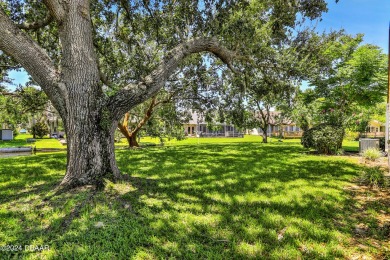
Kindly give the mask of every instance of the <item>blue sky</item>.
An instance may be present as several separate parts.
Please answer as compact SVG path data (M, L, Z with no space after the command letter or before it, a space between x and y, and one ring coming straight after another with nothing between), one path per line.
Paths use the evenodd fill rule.
M340 0L336 5L335 0L327 0L329 11L322 16L323 17L322 21L318 23L318 30L320 31L334 29L334 30L345 29L347 33L352 34L363 33L365 36L363 42L377 45L381 47L385 53L388 53L388 35L390 16L390 0Z
M323 15L322 21L318 23L317 27L319 32L333 30L345 29L347 33L352 34L362 33L365 35L364 42L374 44L380 46L386 54L388 51L388 35L390 16L390 0L340 0L336 5L335 0L327 0L329 12ZM24 84L28 79L26 72L18 72L14 71L10 73L10 77L14 79L14 84Z

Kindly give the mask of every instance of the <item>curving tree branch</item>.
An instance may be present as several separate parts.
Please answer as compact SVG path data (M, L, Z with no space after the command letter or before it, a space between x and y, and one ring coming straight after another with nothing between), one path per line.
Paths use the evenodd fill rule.
M215 38L196 38L179 45L167 53L165 57L158 67L141 81L137 83L129 84L112 97L110 98L108 106L113 113L116 119L119 120L121 116L131 109L133 107L139 104L153 96L162 88L168 79L174 72L182 61L188 56L195 53L206 52L211 52L225 63L228 67L234 71L232 64L232 62L237 56L235 53L227 49Z
M39 46L33 39L14 24L5 13L1 7L0 9L0 49L9 56L13 58L17 62L27 71L42 88L48 96L53 102L59 112L61 113L65 111L65 104L63 95L67 93L60 83L60 79L59 74L52 62L46 51Z
M9 69L18 69L21 67L17 65L0 65L0 68Z
M43 0L43 2L46 6L50 12L53 17L59 22L61 22L65 16L66 14L66 8L64 3L62 3L66 1L56 0Z

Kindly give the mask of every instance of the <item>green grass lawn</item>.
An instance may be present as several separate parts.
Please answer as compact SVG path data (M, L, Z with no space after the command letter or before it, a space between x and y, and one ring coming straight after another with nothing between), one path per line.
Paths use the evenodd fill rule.
M10 141L0 141L0 148L11 147L18 147L35 146L39 149L46 148L58 148L62 149L67 148L64 146L56 139L45 137L41 139L36 139L36 143L28 143L26 140L29 138L33 138L33 136L29 134L20 134L16 136L14 140Z
M187 138L178 142L175 138L170 140L166 139L164 141L164 146L173 146L207 144L217 144L250 143L259 143L263 140L261 136L244 135L244 138ZM19 134L14 140L10 141L0 141L0 148L9 147L16 147L35 146L39 149L47 148L66 149L66 146L64 146L56 139L46 137L41 139L36 139L36 143L27 143L27 139L33 136L29 134ZM357 152L359 148L359 145L358 141L343 141L343 150L351 152ZM160 145L160 139L158 138L142 137L140 143L141 146L150 145ZM301 139L283 139L282 143L290 143L299 144ZM128 144L125 138L121 138L121 142L114 144L118 147L127 147ZM269 138L269 143L280 143L279 139L275 138Z
M344 157L307 155L296 140L280 143L262 144L249 139L218 139L216 143L209 139L194 140L188 139L179 145L131 150L122 149L116 152L120 169L131 176L131 182L114 184L109 182L104 192L95 193L87 188L54 196L52 191L63 177L66 165L66 154L62 152L25 157L0 159L0 245L48 245L51 249L40 252L29 251L2 251L4 258L49 259L217 259L245 259L249 258L266 259L329 259L376 255L384 252L368 244L363 249L355 245L352 240L354 227L362 221L353 215L354 200L345 189L358 174L360 167L355 160Z
M164 145L180 145L203 144L214 144L219 143L217 144L226 143L259 143L263 140L261 136L249 135L245 135L244 138L220 138L222 137L214 138L194 138L192 137L179 141L175 139L167 140L166 138L164 141ZM345 140L343 143L343 149L348 152L358 152L359 148L359 141L349 141ZM285 143L289 144L292 143L296 144L300 144L300 139L285 139L281 140L277 138L269 138L268 141L270 144L281 143ZM156 145L160 144L160 139L158 138L142 137L141 140L140 145L154 144ZM118 146L127 146L128 144L125 138L122 138L120 143L115 144Z
M355 141L345 140L343 142L343 149L348 152L359 152L359 141Z

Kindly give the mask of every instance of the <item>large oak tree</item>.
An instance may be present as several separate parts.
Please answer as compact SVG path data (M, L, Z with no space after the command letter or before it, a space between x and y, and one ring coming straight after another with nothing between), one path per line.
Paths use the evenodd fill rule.
M16 64L26 70L32 78L45 92L59 113L63 121L67 136L67 165L66 174L61 184L64 189L82 185L90 185L103 186L104 178L117 179L123 178L115 162L114 143L114 132L121 117L132 108L155 95L189 56L198 53L209 53L208 59L210 64L217 64L222 62L232 69L232 64L250 56L253 48L261 50L264 46L272 44L283 44L283 39L294 34L293 30L297 23L297 17L315 19L327 8L324 0L254 0L250 1L220 0L191 1L185 0L136 0L132 1L120 0L47 0L40 1L26 0L9 0L0 3L0 50ZM249 44L254 34L265 36L262 41Z

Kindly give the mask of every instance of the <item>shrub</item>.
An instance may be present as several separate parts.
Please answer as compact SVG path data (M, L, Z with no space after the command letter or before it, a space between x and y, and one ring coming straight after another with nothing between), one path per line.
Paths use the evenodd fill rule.
M306 148L311 148L316 149L319 153L324 154L334 154L342 148L342 143L345 131L342 127L338 126L324 124L320 124L304 132L301 140L301 144Z
M381 157L382 155L381 151L376 148L369 148L365 150L362 155L365 159L367 159L371 161L375 161Z
M384 174L383 170L378 166L374 166L376 167L365 168L365 169L361 171L359 179L360 183L371 186L378 187L384 187L388 185L388 182L385 177Z
M44 122L37 122L31 129L31 133L39 138L41 138L46 135L49 134L49 130L47 126Z

